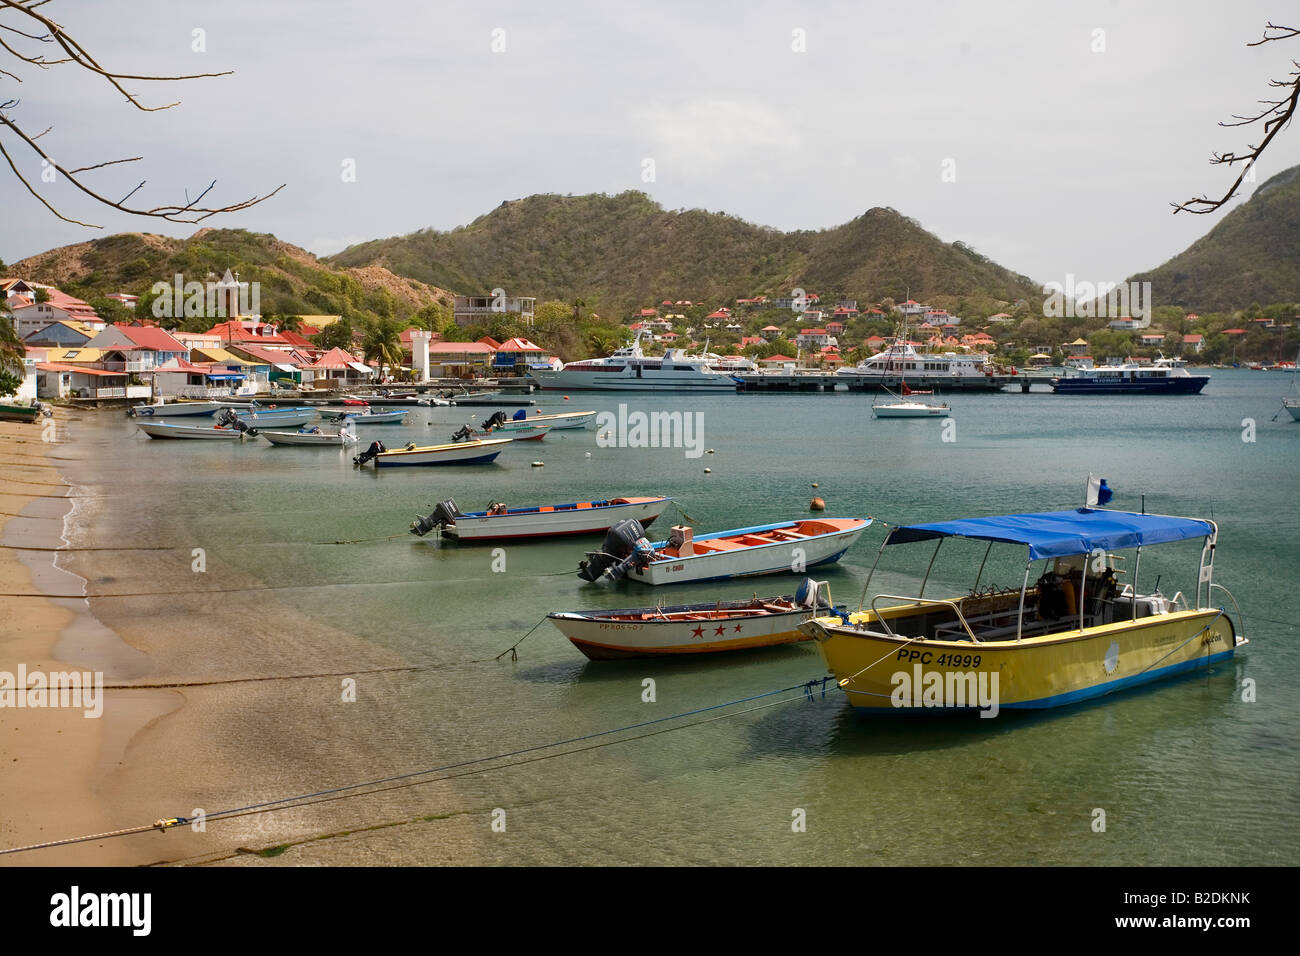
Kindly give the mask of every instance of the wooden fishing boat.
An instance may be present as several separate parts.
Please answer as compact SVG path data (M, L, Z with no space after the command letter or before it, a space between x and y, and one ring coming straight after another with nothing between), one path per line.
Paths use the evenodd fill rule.
M128 409L128 415L135 417L156 418L168 418L202 416L210 416L224 406L214 401L179 401L136 405Z
M603 660L722 652L803 642L813 639L799 630L799 625L832 608L828 584L807 579L795 595L629 609L549 613L548 618L588 659Z
M880 548L918 541L937 541L931 568L945 539L964 538L989 542L971 593L938 599L923 597L929 570L915 597L877 593L869 606L842 618L819 617L800 626L817 639L825 662L853 706L870 712L979 709L982 716L995 716L1000 708L1044 708L1074 703L1229 660L1246 641L1223 609L1212 604L1213 590L1232 596L1212 579L1218 526L1209 520L1083 508L1069 511L1005 515L892 528ZM1144 547L1202 538L1194 598L1138 589L1137 577ZM1015 544L1029 550L1022 589L979 591L979 582L993 543ZM1133 581L1120 585L1117 581L1116 550L1134 550ZM1029 582L1036 561L1047 562L1034 585Z
M544 537L604 532L624 518L634 518L644 526L653 522L672 499L667 497L619 497L612 499L553 505L512 508L494 502L484 511L461 513L452 499L439 503L430 515L417 518L410 526L411 533L422 536L440 526L442 536L463 541L481 541Z
M346 423L337 430L325 430L317 426L307 427L294 431L259 430L259 433L274 445L289 446L344 447L357 441L356 432Z
M871 518L820 518L784 522L695 536L690 526L674 526L669 540L649 543L639 523L627 519L610 528L599 552L588 552L578 572L587 581L628 578L652 585L680 583L775 573L797 573L819 564L837 561L872 522Z
M512 440L507 438L458 442L427 446L417 446L413 443L402 449L387 450L380 442L373 442L366 452L354 459L355 464L362 465L373 460L376 467L491 463Z

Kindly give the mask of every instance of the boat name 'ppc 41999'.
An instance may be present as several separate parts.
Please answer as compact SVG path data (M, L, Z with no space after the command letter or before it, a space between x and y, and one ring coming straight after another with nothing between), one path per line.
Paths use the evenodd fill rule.
M682 448L686 458L700 458L704 453L703 412L629 411L626 403L619 403L617 414L611 411L602 411L596 416L597 446L603 448Z

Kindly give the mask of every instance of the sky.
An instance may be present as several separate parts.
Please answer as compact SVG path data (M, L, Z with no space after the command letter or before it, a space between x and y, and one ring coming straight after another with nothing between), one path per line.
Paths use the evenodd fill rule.
M295 0L117 0L113 4L54 0L42 7L109 70L159 74L234 71L233 75L168 83L126 82L149 106L181 101L168 111L140 113L101 79L69 64L41 70L0 53L0 65L24 82L0 75L0 94L21 99L7 114L31 133L53 127L39 142L65 169L136 155L142 161L88 172L85 180L117 199L145 179L133 201L154 205L185 200L217 180L209 199L222 206L285 185L266 203L203 224L268 232L324 256L358 241L467 224L503 202L533 194L644 191L667 209L703 208L786 230L832 228L876 206L893 207L947 242L960 241L1037 282L1117 281L1160 264L1198 239L1227 213L1173 216L1170 202L1224 193L1237 174L1207 161L1213 151L1240 150L1261 138L1259 126L1224 130L1218 122L1251 110L1300 55L1300 39L1250 48L1270 18L1287 23L1279 0L1079 0L1075 2L769 2L446 2ZM0 258L9 263L56 246L129 230L188 236L201 227L128 216L93 203L62 180L42 182L41 160L0 127L0 140L42 195L66 214L104 227L94 230L59 222L0 164ZM1300 128L1282 131L1258 164L1255 187L1300 160Z

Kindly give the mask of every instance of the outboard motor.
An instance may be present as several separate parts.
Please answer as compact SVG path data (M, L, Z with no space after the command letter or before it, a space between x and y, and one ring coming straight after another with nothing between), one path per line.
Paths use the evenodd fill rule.
M228 408L223 408L216 418L216 425L224 427L229 427L240 421L233 411Z
M803 607L816 610L819 604L818 583L810 578L805 578L801 583L795 593L795 603Z
M435 528L444 527L455 524L455 518L462 515L452 498L438 503L438 504L430 515L422 517L417 516L417 520L412 522L410 526L410 533L423 537Z
M458 442L470 439L473 433L468 425L464 425L456 432L451 437L451 442Z
M636 519L628 518L617 523L608 530L599 552L586 552L586 560L580 562L578 574L586 581L594 582L603 577L609 580L618 580L625 576L629 566L647 567L653 556L653 549L645 536L644 528Z
M387 450L381 441L376 440L370 445L366 451L353 458L354 463L359 466L363 466L375 458L380 453Z
M485 430L490 430L504 424L507 420L506 415L504 411L498 411L493 413L490 417L483 422L482 427Z

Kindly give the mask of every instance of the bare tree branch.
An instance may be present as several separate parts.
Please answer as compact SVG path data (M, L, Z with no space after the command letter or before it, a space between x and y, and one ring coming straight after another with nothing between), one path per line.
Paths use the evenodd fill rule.
M166 76L123 73L107 69L53 19L34 10L51 0L0 0L0 16L24 16L30 29L39 29L44 32L28 32L6 23L0 23L0 28L29 40L57 45L66 56L51 60L42 55L25 53L0 37L0 46L17 60L44 69L58 65L71 63L104 80L125 97L128 103L141 111L150 112L168 109L178 105L179 101L160 106L147 106L122 85L122 81L177 81L230 75L232 71ZM126 206L127 201L146 184L144 179L119 200L115 202L79 179L80 174L110 166L139 161L142 156L105 161L68 169L56 163L36 142L53 128L49 126L39 134L29 135L9 113L20 104L16 98L0 102L0 133L6 129L42 158L44 169L53 168L72 185L98 203L132 215L147 216L185 223L196 223L214 215L241 210L265 201L284 188L284 184L265 194L225 206L207 207L199 204L217 184L215 179L193 199L181 204L166 204L148 208ZM92 228L103 228L64 215L39 193L17 164L4 142L0 140L0 152L19 181L53 214L64 221ZM0 75L22 83L21 77L0 68Z
M1247 150L1240 154L1233 152L1213 153L1209 163L1229 165L1244 163L1242 171L1226 193L1220 199L1211 199L1206 196L1197 197L1182 203L1171 203L1175 214L1182 211L1198 214L1207 214L1222 207L1235 196L1256 162L1279 131L1287 126L1300 104L1300 62L1293 60L1292 65L1295 69L1286 80L1270 80L1270 88L1287 91L1280 100L1263 99L1258 101L1264 107L1253 116L1232 115L1235 122L1219 122L1220 126L1227 128L1243 126L1261 122L1265 136L1258 145L1248 145ZM1300 29L1280 26L1268 21L1262 39L1246 45L1253 48L1266 43L1300 36Z

